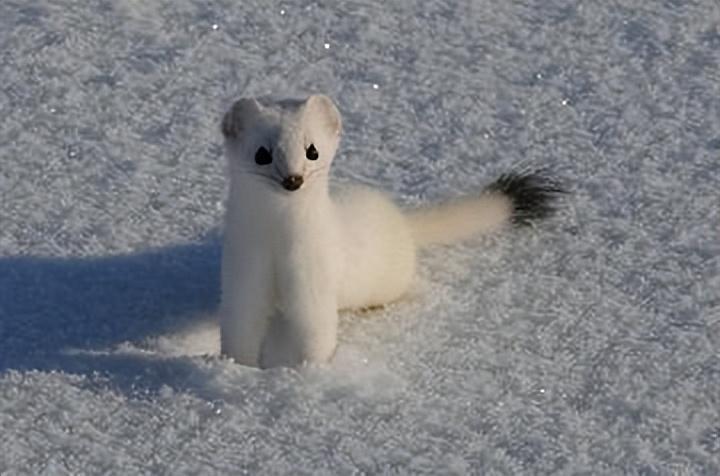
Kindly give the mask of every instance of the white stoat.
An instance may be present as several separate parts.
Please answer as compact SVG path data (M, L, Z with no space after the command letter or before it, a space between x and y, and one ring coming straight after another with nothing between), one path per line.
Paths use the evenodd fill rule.
M222 266L221 352L242 364L263 367L325 362L333 356L337 343L338 309L370 307L399 299L410 287L415 267L416 247L432 243L448 243L498 229L508 223L523 224L551 213L551 199L561 190L539 174L505 174L478 196L404 213L382 194L366 188L353 188L339 197L330 197L327 176L340 139L341 117L332 100L323 95L314 95L304 100L272 100L248 98L237 100L223 118L222 125L230 176Z

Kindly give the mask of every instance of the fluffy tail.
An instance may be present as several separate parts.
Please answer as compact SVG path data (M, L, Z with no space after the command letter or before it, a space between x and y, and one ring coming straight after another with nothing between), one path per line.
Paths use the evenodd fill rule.
M450 243L463 240L478 234L489 233L507 225L526 226L537 220L551 215L555 211L554 203L559 194L566 193L558 183L539 172L531 172L526 174L514 173L505 174L487 187L480 196L465 198L430 207L409 212L407 216L415 241L420 246L439 243Z

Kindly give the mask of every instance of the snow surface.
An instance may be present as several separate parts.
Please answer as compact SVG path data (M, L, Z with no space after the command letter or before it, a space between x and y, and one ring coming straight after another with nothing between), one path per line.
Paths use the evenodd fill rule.
M348 474L549 474L719 474L720 462L720 5L714 0L318 1L55 1L0 1L0 379L0 474ZM217 322L219 243L225 186L218 125L223 110L239 95L300 93L319 91L335 97L344 115L345 134L334 172L336 183L363 182L386 190L407 206L476 191L499 174L519 165L551 166L574 190L558 217L535 228L424 251L413 295L380 311L344 314L338 358L328 367L260 372L219 359Z

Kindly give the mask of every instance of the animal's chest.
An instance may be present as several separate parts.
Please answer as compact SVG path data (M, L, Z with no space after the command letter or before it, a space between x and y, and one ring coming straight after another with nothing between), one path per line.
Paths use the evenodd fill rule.
M336 235L336 227L323 217L309 215L290 216L276 222L274 228L268 231L268 238L272 245L272 259L277 273L305 273L328 272L341 260L339 245Z
M278 213L270 220L266 220L264 227L255 231L248 239L252 241L251 249L256 249L259 254L263 256L264 265L270 267L273 278L273 286L276 291L290 280L296 285L315 285L319 282L336 282L344 262L335 224L321 211L306 211L302 210L291 213Z

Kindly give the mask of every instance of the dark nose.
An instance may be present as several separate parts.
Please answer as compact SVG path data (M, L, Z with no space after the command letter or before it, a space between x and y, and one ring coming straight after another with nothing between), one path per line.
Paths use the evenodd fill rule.
M289 191L294 191L300 188L304 181L303 177L299 175L291 175L283 180L282 184L285 189Z

